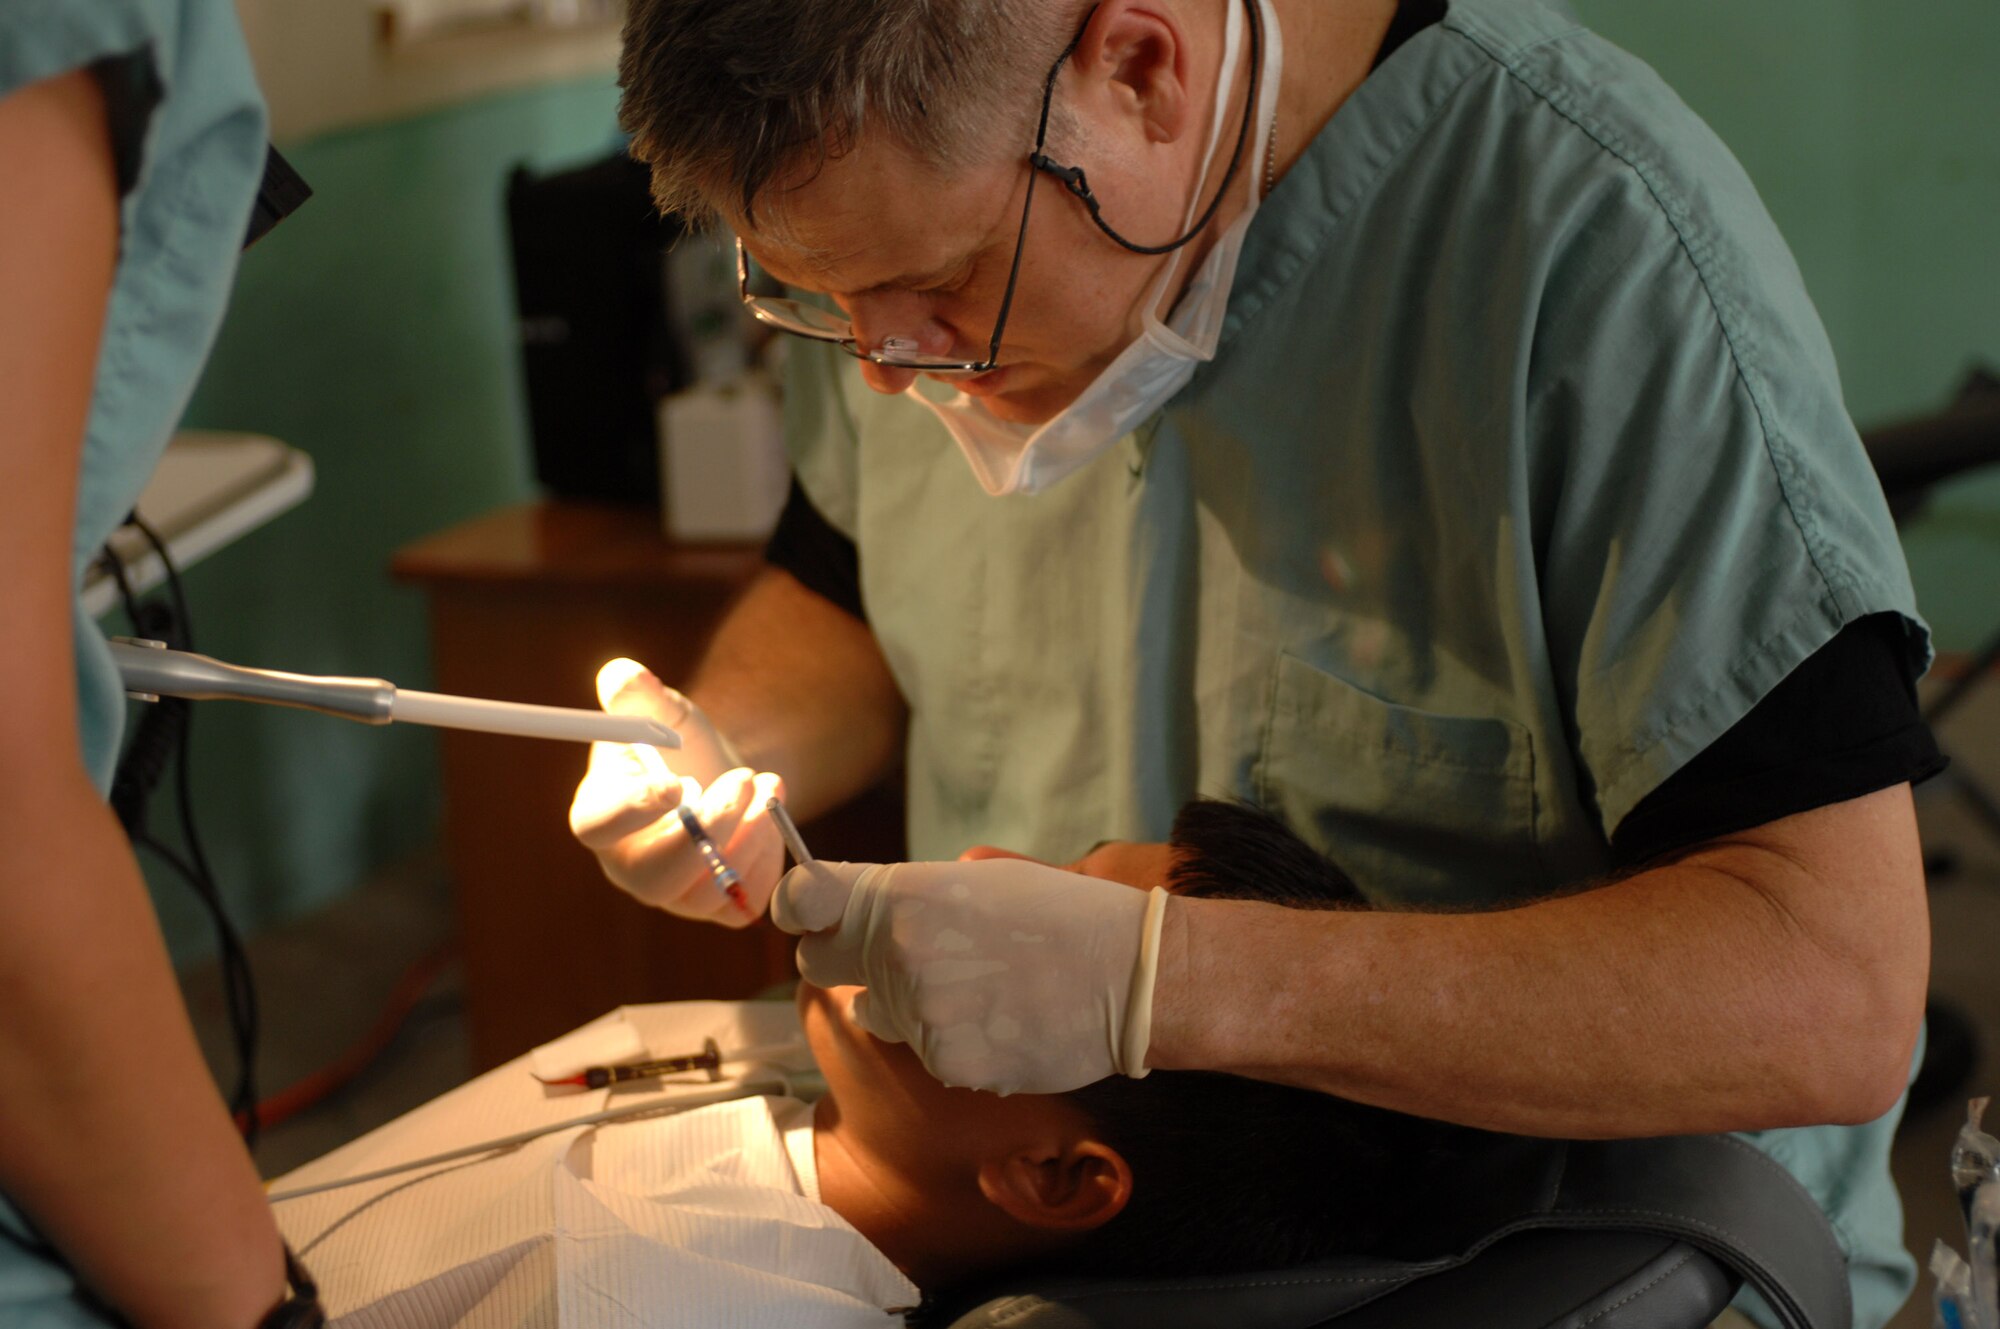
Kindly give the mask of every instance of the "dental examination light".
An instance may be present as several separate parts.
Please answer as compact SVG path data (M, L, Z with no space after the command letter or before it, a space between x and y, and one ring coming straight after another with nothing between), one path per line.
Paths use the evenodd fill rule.
M583 742L598 741L679 748L679 734L656 719L590 710L496 701L401 689L383 679L303 675L227 664L203 655L169 649L157 642L114 637L110 647L127 693L146 701L169 695L192 700L234 699L305 709L374 725L400 722L518 736Z

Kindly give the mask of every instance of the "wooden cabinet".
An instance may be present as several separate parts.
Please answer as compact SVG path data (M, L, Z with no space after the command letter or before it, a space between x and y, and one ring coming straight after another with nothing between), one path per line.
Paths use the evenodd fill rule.
M475 1069L485 1069L624 1002L748 997L792 976L793 941L765 923L740 931L682 921L641 905L602 879L594 860L567 832L567 809L588 757L584 746L447 731L441 733L446 847L462 934L468 1024ZM554 500L498 510L418 541L397 553L392 571L426 592L437 689L445 693L592 708L594 671L606 660L623 654L644 662L669 683L685 680L723 612L763 564L758 546L674 546L662 536L652 513ZM831 858L884 859L901 855L900 798L885 787L804 830L815 851Z

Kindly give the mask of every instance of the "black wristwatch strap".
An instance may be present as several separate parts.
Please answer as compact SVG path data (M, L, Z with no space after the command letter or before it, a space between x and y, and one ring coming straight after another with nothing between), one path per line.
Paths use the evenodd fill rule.
M291 1294L260 1319L258 1329L321 1329L328 1319L318 1297L317 1284L287 1243L284 1248L287 1281Z

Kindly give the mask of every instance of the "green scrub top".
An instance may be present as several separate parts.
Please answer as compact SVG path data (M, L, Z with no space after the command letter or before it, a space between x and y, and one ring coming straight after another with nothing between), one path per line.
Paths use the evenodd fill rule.
M95 65L101 69L121 184L120 249L99 353L82 459L72 550L80 737L85 762L101 790L109 787L124 720L124 697L103 636L80 606L82 576L109 534L130 511L187 404L223 313L265 158L267 120L231 0L7 0L0 4L0 98L34 82ZM27 1251L38 1244L17 1212L0 1196L0 1322L25 1329L101 1323L100 1313L78 1296L66 1267ZM8 189L33 187L16 179Z
M984 841L1063 862L1106 836L1163 841L1178 806L1197 794L1251 799L1279 814L1385 907L1499 906L1605 873L1610 834L1636 803L1720 735L1847 622L1881 610L1904 615L1913 660L1930 650L1885 503L1845 410L1829 345L1791 257L1738 163L1648 67L1535 0L1454 0L1448 16L1392 54L1335 115L1253 219L1217 355L1159 415L1077 475L1036 496L988 499L950 438L919 403L869 392L845 356L796 345L786 409L795 466L816 507L858 544L864 609L912 712L907 755L912 856L937 860ZM1896 1112L1866 1127L1772 1131L1750 1137L1797 1174L1826 1208L1849 1254L1860 1329L1879 1327L1914 1283L1886 1161Z

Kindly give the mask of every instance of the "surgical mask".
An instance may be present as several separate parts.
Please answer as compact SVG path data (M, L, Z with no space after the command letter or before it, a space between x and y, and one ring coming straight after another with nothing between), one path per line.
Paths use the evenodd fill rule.
M928 407L957 441L984 492L994 497L1038 493L1098 458L1128 432L1163 407L1216 352L1244 236L1261 201L1261 190L1253 186L1248 205L1216 242L1165 320L1157 313L1178 272L1186 250L1177 250L1143 300L1140 334L1058 415L1039 426L999 420L971 395L934 380L918 379L905 392ZM1253 146L1248 158L1253 174L1266 158L1282 68L1282 40L1271 0L1257 0L1265 40ZM1215 164L1237 74L1244 29L1243 8L1230 4L1222 66L1201 180L1204 187ZM1204 191L1197 189L1183 224L1191 224Z

